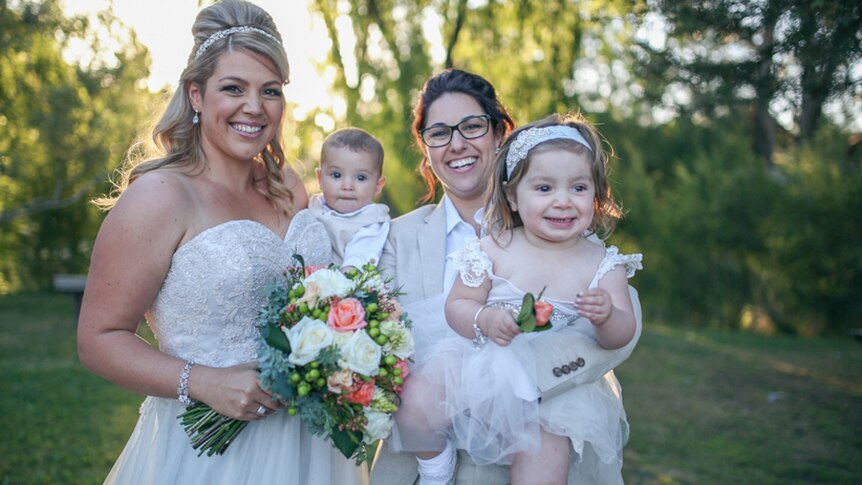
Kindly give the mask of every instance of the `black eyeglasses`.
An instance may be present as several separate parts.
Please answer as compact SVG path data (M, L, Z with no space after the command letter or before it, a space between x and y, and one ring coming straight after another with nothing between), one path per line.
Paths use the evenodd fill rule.
M465 117L457 125L447 125L439 123L419 131L422 141L428 146L434 148L448 145L451 141L454 131L457 130L464 139L473 139L478 138L484 135L489 131L490 123L490 116L486 114L485 115L471 116Z

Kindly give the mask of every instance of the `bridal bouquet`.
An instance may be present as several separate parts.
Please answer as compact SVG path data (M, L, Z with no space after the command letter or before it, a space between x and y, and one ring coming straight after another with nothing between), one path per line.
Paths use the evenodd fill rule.
M287 407L288 414L298 416L312 433L326 436L345 457L354 458L359 465L365 458L367 445L387 436L391 430L401 388L408 371L407 361L414 349L409 320L395 299L397 291L391 290L377 268L371 265L344 273L334 268L306 266L300 256L294 255L295 262L273 286L268 297L268 303L260 313L261 342L258 353L262 385ZM222 454L247 423L220 415L204 404L196 403L179 417L195 448L210 455Z

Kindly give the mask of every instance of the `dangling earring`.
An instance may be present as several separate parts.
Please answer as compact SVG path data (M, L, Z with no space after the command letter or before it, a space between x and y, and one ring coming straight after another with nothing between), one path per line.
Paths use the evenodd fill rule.
M198 124L200 120L198 115L199 111L196 109L195 108L195 113L193 118L192 121L194 125Z
M495 149L495 155L499 154L501 150L501 147L499 146L498 145Z

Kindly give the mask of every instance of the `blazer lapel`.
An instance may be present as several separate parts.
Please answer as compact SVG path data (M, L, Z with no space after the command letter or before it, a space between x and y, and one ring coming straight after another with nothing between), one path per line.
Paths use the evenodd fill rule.
M418 227L417 234L421 264L423 269L422 279L425 298L441 293L443 289L443 280L445 263L446 231L446 214L443 204L438 204L436 208L424 218L425 225Z

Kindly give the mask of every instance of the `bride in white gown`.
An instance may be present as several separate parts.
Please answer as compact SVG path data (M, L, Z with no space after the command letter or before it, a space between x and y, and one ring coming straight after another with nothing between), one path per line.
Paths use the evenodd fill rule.
M250 2L226 0L202 10L193 27L196 43L174 96L155 127L154 138L162 152L154 159L135 164L122 176L118 197L99 201L110 210L95 242L78 331L79 357L85 366L118 385L148 396L141 407L141 417L105 483L188 484L367 484L367 473L319 437L312 436L259 386L255 362L258 339L256 316L265 301L265 288L283 271L296 251L309 263L322 264L331 261L326 230L316 221L291 217L308 202L300 177L285 164L280 138L284 101L281 90L288 77L288 64L276 27L267 13ZM202 401L226 416L250 422L223 455L198 456L177 418L190 401ZM160 343L157 350L135 335L135 331L143 315Z

